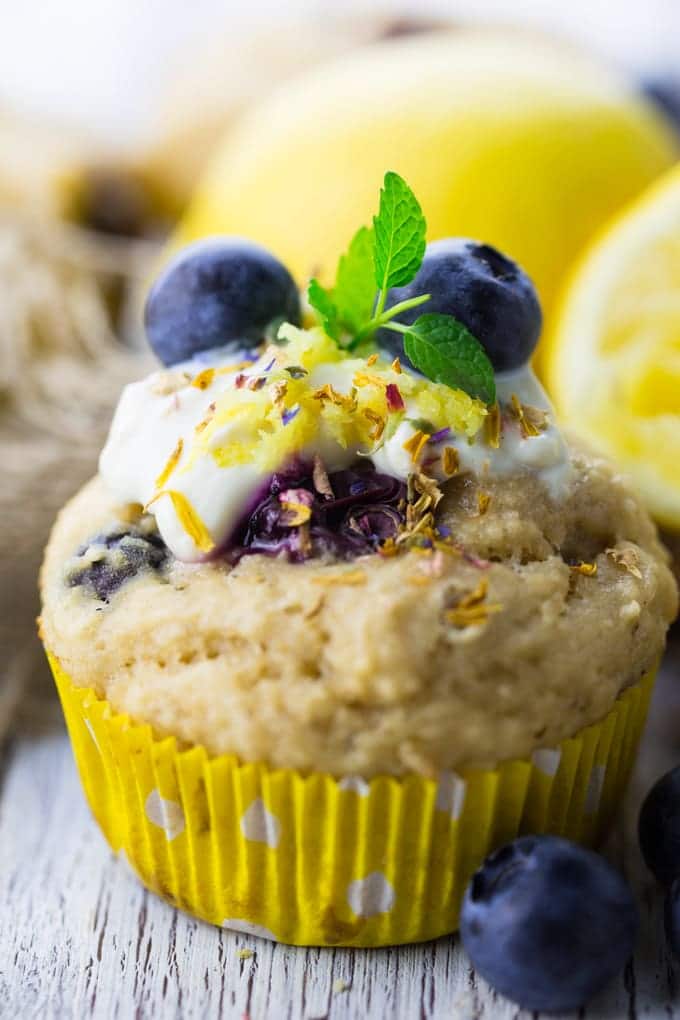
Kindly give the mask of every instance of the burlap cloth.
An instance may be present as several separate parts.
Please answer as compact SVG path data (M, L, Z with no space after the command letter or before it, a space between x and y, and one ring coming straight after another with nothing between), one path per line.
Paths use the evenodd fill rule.
M120 320L125 318L126 292L148 274L156 250L145 243L106 239L55 222L0 217L0 739L5 732L29 684L39 700L46 692L46 673L34 623L38 610L37 577L43 548L57 509L93 471L121 384L144 371L145 357L120 340Z

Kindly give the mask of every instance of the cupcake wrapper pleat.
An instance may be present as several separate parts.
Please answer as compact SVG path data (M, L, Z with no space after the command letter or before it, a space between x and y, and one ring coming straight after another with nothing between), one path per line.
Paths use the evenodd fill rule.
M462 896L472 873L490 851L522 833L554 833L588 844L601 839L627 784L654 682L653 672L621 695L607 717L553 748L536 751L530 760L510 761L494 769L444 773L436 780L419 776L335 779L320 772L305 776L294 771L241 763L232 756L211 757L203 747L180 748L174 738L158 739L148 725L139 725L115 711L90 688L76 687L50 656L81 780L91 809L113 850L122 854L144 884L176 906L207 921L291 944L377 946L427 940L456 930Z

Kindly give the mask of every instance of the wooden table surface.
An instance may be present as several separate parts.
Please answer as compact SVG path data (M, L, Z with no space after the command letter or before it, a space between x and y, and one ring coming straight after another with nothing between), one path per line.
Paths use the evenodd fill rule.
M455 937L415 946L381 950L297 949L214 928L181 914L146 892L108 849L83 801L56 700L44 679L23 697L20 712L0 748L0 1018L161 1018L226 1017L273 1020L435 1018L506 1020L530 1017L496 994L475 974ZM680 965L670 958L663 943L660 893L641 863L634 833L639 800L655 777L680 759L680 640L677 636L664 664L636 773L619 823L606 851L626 872L636 891L643 921L635 957L624 973L579 1016L592 1020L680 1018Z

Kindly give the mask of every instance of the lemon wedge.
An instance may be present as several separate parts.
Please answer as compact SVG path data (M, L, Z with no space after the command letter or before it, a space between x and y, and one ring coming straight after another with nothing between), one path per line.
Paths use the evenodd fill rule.
M634 480L659 523L680 532L680 168L679 164L615 220L584 256L567 287L552 336L548 338L543 359L544 372L562 419L585 439L619 462Z

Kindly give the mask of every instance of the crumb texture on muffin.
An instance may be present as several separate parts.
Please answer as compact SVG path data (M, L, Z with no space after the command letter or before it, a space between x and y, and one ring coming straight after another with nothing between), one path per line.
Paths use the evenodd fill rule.
M95 535L114 533L129 515L114 508L99 478L92 481L62 510L49 543L42 572L43 612L40 625L46 645L76 684L92 686L118 710L186 742L204 744L211 753L233 752L243 760L341 775L428 773L474 765L487 766L552 745L605 716L622 688L635 682L657 661L678 600L665 552L645 510L608 463L576 449L572 454L575 476L567 498L556 506L531 474L479 482L464 474L448 483L436 517L450 529L463 552L410 552L390 557L372 555L348 563L313 560L301 565L256 555L232 567L222 562L189 565L140 556L138 570L130 569L104 600L88 585L72 584L74 554Z

